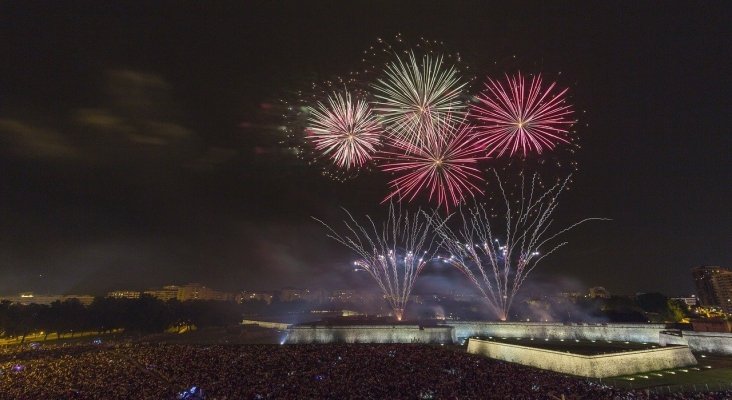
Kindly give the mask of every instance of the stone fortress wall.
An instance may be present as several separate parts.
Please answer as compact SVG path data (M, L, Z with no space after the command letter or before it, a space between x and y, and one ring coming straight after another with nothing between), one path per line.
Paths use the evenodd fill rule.
M710 332L680 331L664 331L660 333L660 339L659 344L663 346L670 345L688 345L693 351L732 355L732 334L728 333Z
M454 327L456 338L467 338L473 336L482 336L536 338L555 340L565 339L626 341L633 342L659 343L659 333L665 329L665 324L644 324L582 323L526 322L491 322L469 321L452 321L446 324Z
M622 352L590 356L567 353L563 352L471 338L468 343L468 352L483 355L491 358L558 372L572 375L599 378L635 374L645 372L696 365L697 361L687 346L675 346L635 351Z
M449 343L454 343L455 339L452 326L428 326L396 324L392 325L329 325L307 324L293 326L288 330L287 343Z
M666 330L665 324L614 324L578 323L504 322L451 321L439 326L421 326L417 324L373 325L340 325L318 324L292 325L288 330L287 343L328 343L333 342L364 343L458 343L466 338L480 336L535 338L554 340L599 340L622 341L667 345L686 345L693 351L723 354L732 354L732 334Z

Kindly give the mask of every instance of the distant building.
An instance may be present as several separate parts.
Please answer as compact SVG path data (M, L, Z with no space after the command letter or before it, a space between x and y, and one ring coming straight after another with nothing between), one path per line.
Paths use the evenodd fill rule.
M329 297L329 291L322 289L316 289L312 290L308 290L304 300L314 303L319 303L317 304L323 303L327 301Z
M339 303L368 303L380 300L383 296L379 291L375 290L360 291L349 289L337 289L324 294L325 296L322 302Z
M589 289L588 297L593 298L598 298L609 299L611 296L609 291L603 287L601 286L596 286L598 287L593 287Z
M669 300L675 301L686 304L689 307L694 307L698 305L699 301L699 299L694 295L693 295L689 297L677 297L669 298Z
M716 276L722 274L729 272L727 269L716 266L700 266L692 269L692 275L699 298L702 305L718 305L719 303L715 281Z
M469 294L462 293L464 294L455 293L457 294L454 294L450 297L444 297L443 300L453 300L459 302L472 302L481 301L485 298L481 296L476 294Z
M175 299L178 299L180 286L169 285L158 289L150 289L145 291L144 294L151 296L163 301L167 301Z
M9 296L2 299L3 300L7 300L15 303L27 305L28 304L43 304L45 305L53 303L55 301L62 301L62 295L37 294L30 292L19 293L17 296Z
M718 266L700 266L692 269L692 274L701 304L706 306L713 305L721 307L725 313L732 313L732 273L729 269Z
M235 301L239 304L252 301L263 301L267 304L272 304L273 295L271 292L251 291L243 291L235 296Z
M90 305L94 300L95 297L90 295L63 295L60 300L63 302L63 301L72 300L76 300L80 302L82 304L86 306Z
M233 296L231 294L213 289L207 287L197 283L193 283L187 285L178 287L177 299L180 301L201 300L205 300L224 301L231 300Z
M285 288L279 291L279 300L283 302L290 302L304 300L308 300L311 292L307 289Z
M572 291L565 291L559 293L558 297L562 299L566 299L572 302L576 303L578 299L584 297L584 294L580 292Z
M319 315L321 317L331 318L334 317L348 317L361 316L365 316L366 314L357 311L349 310L343 309L345 310L333 310L328 309L324 310L311 310L310 313Z
M184 286L170 285L164 286L161 288L152 288L141 292L137 292L124 290L109 292L106 297L117 298L139 298L142 294L153 297L162 301L167 301L175 299L180 301L199 300L209 300L226 301L233 300L234 296L229 293L216 290L197 283L192 283Z
M334 290L331 294L329 300L332 302L350 302L355 300L356 295L356 291L348 289L345 290L341 289L342 290Z
M32 292L19 293L17 296L12 296L0 297L0 301L8 301L15 303L27 305L30 304L36 304L47 305L57 301L63 302L67 300L75 299L84 305L88 305L92 303L94 299L94 296L88 295L59 295L39 294L35 294Z
M140 292L138 291L134 291L120 290L118 291L112 291L107 293L106 297L110 298L121 299L136 299L140 297Z
M693 330L697 332L719 332L728 333L732 332L732 323L722 318L707 318L703 319L695 319L691 321Z

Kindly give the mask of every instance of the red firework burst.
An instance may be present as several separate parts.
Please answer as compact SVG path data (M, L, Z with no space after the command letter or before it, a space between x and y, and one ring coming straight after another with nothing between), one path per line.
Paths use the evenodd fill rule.
M505 84L489 78L484 90L477 96L479 103L472 106L471 113L480 123L478 129L483 138L489 156L497 153L499 157L508 152L511 157L520 150L525 158L531 152L541 153L545 150L553 149L559 142L569 143L568 131L575 122L571 117L573 113L571 106L566 103L566 94L568 89L555 90L556 82L543 87L541 76L532 76L529 82L519 73L513 77L506 75Z
M429 201L436 201L439 206L444 206L446 210L461 203L467 195L473 196L476 192L483 193L482 189L477 186L484 181L477 166L478 161L485 158L484 147L480 136L475 134L473 127L461 122L457 124L450 123L437 125L441 132L431 137L439 138L419 145L396 139L391 144L394 150L384 152L381 159L386 161L380 166L383 171L401 174L389 183L392 191L383 201L397 197L399 201L406 199L411 202L419 193L428 192Z

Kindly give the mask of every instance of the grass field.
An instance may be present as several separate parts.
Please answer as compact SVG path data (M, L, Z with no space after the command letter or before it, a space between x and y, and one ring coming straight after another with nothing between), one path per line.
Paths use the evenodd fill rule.
M645 373L611 378L602 381L615 386L639 388L653 388L668 387L671 391L688 390L716 390L732 388L732 356L713 355L701 353L693 353L699 363L698 366L656 371Z
M530 339L524 338L508 338L489 337L480 339L536 348L589 356L596 355L629 351L645 350L660 347L656 344L613 341L603 341L577 340L573 339L561 340Z
M110 333L101 333L93 331L77 332L59 335L56 333L51 333L46 337L45 333L30 334L25 337L23 343L27 344L35 342L55 342L59 341L63 342L70 341L75 341L83 339L86 340L92 337L105 337L116 336L120 334L121 330L119 331L114 331ZM21 344L22 338L20 337L15 337L13 338L0 338L0 346L18 345Z

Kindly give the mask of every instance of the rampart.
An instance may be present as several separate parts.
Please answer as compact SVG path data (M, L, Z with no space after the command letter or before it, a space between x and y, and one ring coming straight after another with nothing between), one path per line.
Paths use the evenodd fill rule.
M659 343L659 333L666 328L664 324L617 324L573 323L511 322L452 321L447 324L455 328L455 338L465 338L473 336L484 336L534 338L541 338L553 340L565 339L626 341L633 342Z
M252 320L248 320L244 319L241 323L243 325L255 325L264 328L270 329L285 330L289 328L291 324L275 322L268 321Z
M309 324L305 325L294 325L289 328L286 342L291 344L298 343L454 343L453 327L449 326L427 326L394 324L396 325L342 325Z
M687 345L694 351L721 354L732 354L732 334L728 333L712 332L676 331L665 331L660 333L660 343L662 346L671 345Z
M732 354L732 334L666 330L664 324L613 324L578 323L504 322L451 321L442 325L396 324L367 324L343 325L323 323L316 323L297 325L273 324L269 327L288 331L287 343L329 343L333 342L350 343L454 343L464 338L480 336L485 337L536 338L554 340L602 340L660 344L661 346L672 345L688 346L692 351L726 354ZM258 321L246 321L252 323L263 324Z
M483 355L491 358L558 372L578 376L601 378L696 365L697 361L687 346L675 346L635 351L629 351L589 356L483 340L471 338L468 343L468 352Z

